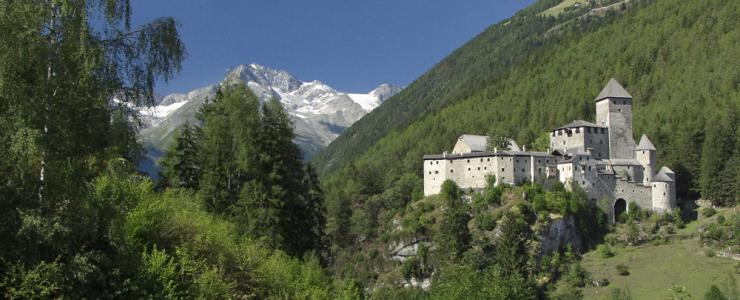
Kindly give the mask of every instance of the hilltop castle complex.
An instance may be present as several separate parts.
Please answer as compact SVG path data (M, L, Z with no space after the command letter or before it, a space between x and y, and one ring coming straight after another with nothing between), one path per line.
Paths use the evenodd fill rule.
M612 221L620 214L627 211L629 203L633 202L644 208L661 213L676 208L675 191L675 173L666 167L656 168L656 148L647 136L642 135L639 144L635 143L632 133L632 97L616 80L612 79L595 99L596 109L596 123L578 120L550 131L550 148L545 152L534 152L521 149L514 143L506 150L489 148L487 136L461 135L451 153L424 156L424 195L438 194L444 181L448 179L454 181L463 189L481 190L486 186L486 176L495 175L497 184L504 183L514 185L530 182L544 183L548 180L558 180L568 187L575 185L583 189L591 200L610 205L608 210Z

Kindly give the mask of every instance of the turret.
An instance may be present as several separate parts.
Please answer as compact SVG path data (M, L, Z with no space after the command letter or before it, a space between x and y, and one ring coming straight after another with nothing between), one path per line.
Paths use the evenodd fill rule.
M675 181L673 178L673 171L664 166L659 173L654 176L651 183L652 191L652 209L657 212L668 212L676 207L676 197Z
M638 162L642 165L643 169L643 184L647 186L650 184L655 174L656 153L656 149L650 140L647 136L643 134L640 141L635 150L635 157Z
M609 140L609 158L618 159L633 159L635 146L632 134L632 97L613 77L595 99L596 105L596 115L597 125L605 126L608 128Z

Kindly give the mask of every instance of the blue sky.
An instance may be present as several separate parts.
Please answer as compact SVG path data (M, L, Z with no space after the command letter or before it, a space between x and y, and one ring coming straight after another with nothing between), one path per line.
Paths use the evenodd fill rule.
M157 88L158 93L184 92L220 81L229 69L239 64L255 63L287 71L304 81L319 80L339 90L350 92L365 92L384 82L406 86L447 55L490 25L510 16L535 0L367 0L315 0L311 1L287 0L132 0L133 22L140 24L161 16L173 16L181 25L180 32L189 54L179 75L168 83L160 83Z

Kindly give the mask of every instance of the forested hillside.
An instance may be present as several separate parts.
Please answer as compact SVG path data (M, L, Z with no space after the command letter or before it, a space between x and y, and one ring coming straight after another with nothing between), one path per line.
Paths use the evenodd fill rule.
M719 0L701 1L644 0L630 2L617 10L597 15L583 15L583 11L570 11L581 18L560 17L559 21L517 15L510 22L565 23L550 30L543 44L516 55L509 68L477 76L494 76L475 85L463 76L441 79L434 85L451 86L462 83L468 95L446 96L441 92L435 105L420 104L410 97L419 91L413 86L434 82L429 79L441 65L462 61L458 56L483 50L486 43L473 41L456 52L429 73L347 131L347 136L336 140L316 162L326 170L344 164L324 177L328 211L327 230L333 241L334 252L346 262L368 261L373 257L362 254L387 239L385 234L397 216L407 214L421 197L422 155L451 150L456 138L462 134L504 134L531 148L546 148L548 130L577 119L593 120L595 112L594 98L610 78L617 78L634 97L634 135L647 134L658 147L658 161L676 171L679 202L704 197L719 205L736 205L740 183L737 108L740 103L740 29L736 27L740 14L740 2ZM480 60L470 58L464 62L468 69L479 68L487 62L481 55ZM482 34L478 39L507 26L505 22ZM354 140L371 136L380 137L377 142ZM393 113L407 121L408 126L394 120ZM404 114L413 109L419 109L413 117Z

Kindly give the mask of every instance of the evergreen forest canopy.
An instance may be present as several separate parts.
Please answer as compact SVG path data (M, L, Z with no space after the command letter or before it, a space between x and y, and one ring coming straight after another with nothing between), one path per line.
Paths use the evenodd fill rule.
M546 255L530 251L540 229L554 214L571 221L585 251L601 243L608 228L605 215L578 190L567 191L562 185L510 187L490 181L484 195L474 195L469 205L460 201L464 193L452 182L445 183L442 196L421 197L421 154L443 151L462 132L513 136L518 142L538 147L544 131L567 120L593 116L592 97L611 75L620 79L635 97L635 128L662 145L659 158L677 171L684 198L700 195L726 206L737 200L738 156L737 106L740 74L735 64L740 30L734 25L740 14L739 4L728 1L679 2L667 0L634 0L627 11L575 19L587 11L576 9L554 18L539 14L560 1L543 0L481 34L348 131L315 162L327 174L321 184L312 166L302 164L289 118L278 100L262 103L243 85L225 86L201 108L195 122L184 125L163 159L162 180L155 183L133 169L143 150L137 140L137 117L131 106L152 105L155 81L171 79L187 55L172 18L161 18L140 27L131 26L129 0L0 1L0 158L0 241L0 292L3 298L283 298L298 299L428 298L437 299L464 298L527 299L579 295L569 290L552 293L559 280L582 286L586 280L577 249L568 246ZM419 238L417 254L401 263L386 259L391 243L398 238ZM434 279L429 290L402 287L398 283L424 277ZM670 215L656 222L681 224L680 215ZM631 208L630 220L646 219L639 208ZM490 233L500 232L494 243Z

